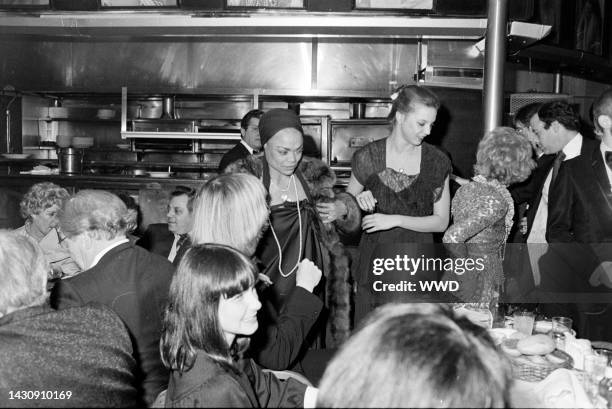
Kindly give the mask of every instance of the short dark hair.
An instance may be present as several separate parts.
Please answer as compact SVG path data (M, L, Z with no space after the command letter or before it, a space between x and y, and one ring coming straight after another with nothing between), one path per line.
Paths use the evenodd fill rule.
M196 189L186 186L179 185L175 187L173 191L169 194L171 198L180 196L185 194L188 198L187 207L190 214L193 210L193 201L196 193Z
M515 113L514 118L514 126L516 127L518 123L520 123L526 126L529 126L530 120L534 115L538 113L539 108L541 107L542 103L538 102L534 102L523 106Z
M247 112L244 116L241 121L240 125L242 129L247 129L252 118L261 118L261 117L264 113L264 111L258 109L254 109Z
M234 345L228 345L219 322L218 311L221 297L230 298L254 286L257 278L257 270L249 258L239 251L231 247L219 244L202 244L191 247L182 258L170 285L168 304L165 310L160 348L162 361L169 369L181 372L189 370L195 362L197 350L203 350L215 361L225 367L234 368L234 359L248 347L248 338L238 337Z
M560 123L565 129L573 131L580 131L580 117L574 109L571 104L565 101L550 101L552 102L543 103L537 113L540 120L545 123L544 128L548 129L553 122L556 121Z
M321 381L317 401L317 407L507 407L509 403L509 392L511 381L511 368L509 362L497 348L485 329L454 313L450 308L441 304L388 304L377 309L370 314L363 325L342 347L327 367Z

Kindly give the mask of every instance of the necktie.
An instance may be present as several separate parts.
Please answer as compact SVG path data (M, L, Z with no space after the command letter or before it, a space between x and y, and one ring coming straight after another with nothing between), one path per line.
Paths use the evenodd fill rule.
M553 163L552 174L551 182L550 184L551 188L553 186L558 174L559 169L566 156L562 151L557 154L557 155Z
M607 165L611 170L612 168L612 151L606 151L605 154L605 160Z
M177 250L186 245L189 245L189 238L187 234L182 234L179 236L179 240L177 242Z

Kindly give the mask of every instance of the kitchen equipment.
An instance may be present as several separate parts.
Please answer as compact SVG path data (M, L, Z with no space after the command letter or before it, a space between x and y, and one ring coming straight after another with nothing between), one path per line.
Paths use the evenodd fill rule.
M49 119L42 119L38 121L38 129L40 145L43 146L54 146L58 138L59 130L59 122L53 120ZM67 145L61 147L66 147L70 145L70 143Z
M111 109L99 109L97 112L97 118L100 119L110 119L114 117L115 115L115 111Z
M13 153L9 154L6 153L2 154L2 156L7 159L27 159L30 155L31 154L23 153Z
M381 119L362 119L360 120L332 120L330 124L331 130L330 155L330 165L342 167L350 167L353 154L360 148L373 141L386 137L391 133L392 127L392 122Z
M83 150L69 147L70 148L58 148L57 153L59 166L59 170L61 174L81 174L83 166Z
M62 135L57 135L57 139L56 142L58 147L62 148L66 148L71 146L72 144L72 136L68 134L60 134Z
M77 148L86 148L90 147L94 145L94 138L92 137L78 137L76 136L72 138L72 147Z
M150 177L155 178L169 178L174 173L170 172L165 172L153 171L149 171L148 173Z
M162 119L174 119L175 117L175 102L174 97L164 97L163 100L163 112L161 118Z

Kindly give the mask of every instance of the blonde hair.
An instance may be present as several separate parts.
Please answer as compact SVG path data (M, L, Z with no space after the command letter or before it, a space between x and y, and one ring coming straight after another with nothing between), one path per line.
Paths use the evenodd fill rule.
M478 146L477 155L477 161L474 167L475 173L483 176L489 179L495 179L504 185L508 185L524 181L535 167L535 162L532 158L533 154L533 149L528 139L524 136L512 128L506 127L498 127L485 134Z
M0 286L0 316L4 315L11 311L43 304L47 298L47 273L49 269L49 265L39 245L27 236L5 230L0 230Z
M194 201L194 226L190 234L193 244L213 243L229 245L250 256L254 253L258 242L263 232L267 226L269 211L266 199L267 193L261 181L254 176L240 173L241 174L223 174L210 180L200 188Z
M33 215L39 214L46 209L57 205L60 209L64 202L70 195L66 189L50 182L43 182L32 185L23 197L20 203L20 211L21 215L24 219L28 219Z
M69 237L73 237L85 232L93 237L98 238L102 237L108 240L111 240L120 235L125 235L132 217L125 204L117 195L103 190L81 190L67 201L65 203L59 214L59 218L61 230Z

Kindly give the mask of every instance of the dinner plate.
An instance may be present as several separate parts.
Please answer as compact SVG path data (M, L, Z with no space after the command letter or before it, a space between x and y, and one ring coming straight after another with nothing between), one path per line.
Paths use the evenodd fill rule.
M11 154L7 153L3 153L2 156L8 159L25 159L31 156L29 155L31 154L17 153L13 153Z
M150 171L149 173L148 171L149 176L155 178L169 178L172 174L172 172L161 172Z

